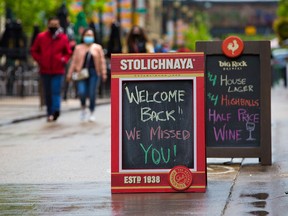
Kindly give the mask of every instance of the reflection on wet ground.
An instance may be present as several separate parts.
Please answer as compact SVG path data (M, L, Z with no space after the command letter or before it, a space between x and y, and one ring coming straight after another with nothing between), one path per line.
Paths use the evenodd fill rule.
M31 185L27 184L16 185L10 184L0 186L0 215L60 215L136 215L177 215L186 214L190 212L198 213L201 215L220 215L226 201L227 193L230 185L228 181L224 184L220 182L211 182L210 187L206 193L157 193L123 194L110 194L110 183L105 182L103 183L86 183L64 184L36 184Z
M258 193L256 194L242 194L241 197L251 197L261 200L266 200L269 196L269 194L265 193Z

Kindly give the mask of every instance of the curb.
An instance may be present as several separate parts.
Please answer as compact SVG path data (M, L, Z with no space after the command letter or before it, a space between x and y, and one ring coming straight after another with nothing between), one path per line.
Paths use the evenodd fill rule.
M18 118L4 122L0 122L0 127L7 126L13 124L15 124L27 121L34 120L46 117L48 115L44 114L36 114L38 115L34 115ZM73 112L74 111L78 111L82 108L78 107L80 108L70 108L66 110L61 110L61 113ZM98 106L109 104L111 103L110 98L109 100L101 102L98 102L97 105Z

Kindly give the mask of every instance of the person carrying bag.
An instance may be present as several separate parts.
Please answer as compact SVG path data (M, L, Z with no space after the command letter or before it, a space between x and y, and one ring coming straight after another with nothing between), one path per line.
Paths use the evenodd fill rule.
M83 31L81 38L81 43L76 46L72 57L70 66L67 75L67 81L73 80L77 81L77 85L78 95L80 99L81 105L81 120L86 120L87 113L86 110L86 99L89 98L89 110L90 112L89 121L95 122L94 112L95 108L96 91L98 82L101 79L106 82L107 76L106 63L103 49L101 45L95 43L95 37L94 33L92 29L88 28ZM87 71L89 75L84 78L79 74L83 73L83 69ZM77 75L73 78L73 73Z
M89 50L86 56L85 61L86 62L85 67L78 72L76 71L72 73L72 80L74 81L78 81L86 79L90 78L89 77L89 70L88 63L89 63L91 58L91 54Z

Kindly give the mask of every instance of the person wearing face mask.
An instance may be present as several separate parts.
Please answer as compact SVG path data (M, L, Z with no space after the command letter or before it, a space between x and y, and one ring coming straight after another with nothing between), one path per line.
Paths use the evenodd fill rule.
M42 80L45 99L45 103L47 108L47 122L56 121L60 114L61 100L61 88L65 71L65 66L69 60L72 54L72 51L70 47L68 38L60 26L60 22L57 17L53 17L48 20L48 27L47 31L42 32L38 34L30 50L32 56L39 66L39 70Z
M67 81L71 81L72 73L77 72L84 68L88 68L89 73L89 77L86 79L77 81L77 88L82 110L81 111L81 120L86 120L87 113L86 110L86 99L89 98L89 110L90 112L89 117L89 121L94 122L95 118L93 114L95 109L95 104L97 84L101 78L105 82L107 78L106 63L104 53L102 46L96 43L95 42L95 35L93 29L88 28L83 31L81 38L81 43L76 46L72 57L70 66L68 70L67 77Z
M136 25L132 27L128 35L127 40L127 50L124 50L124 52L133 53L152 53L154 52L154 48L152 44L149 41L143 29L139 26Z

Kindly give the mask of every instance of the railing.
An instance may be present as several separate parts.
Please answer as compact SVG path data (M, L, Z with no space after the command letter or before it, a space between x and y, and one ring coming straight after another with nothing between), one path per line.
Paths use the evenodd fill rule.
M25 63L21 63L13 66L0 66L0 100L6 98L12 99L16 99L20 97L40 96L41 98L42 92L42 86L40 77L37 66L32 66ZM66 83L66 81L64 80L62 92L63 94L63 99L76 98L77 96L76 90L76 86L74 82ZM108 73L108 80L104 83L100 83L98 91L99 97L110 97L110 73Z
M30 96L34 96L39 95L39 78L38 69L37 67L29 66L26 64L18 64L20 65L12 66L0 66L0 97L10 96L21 97Z

